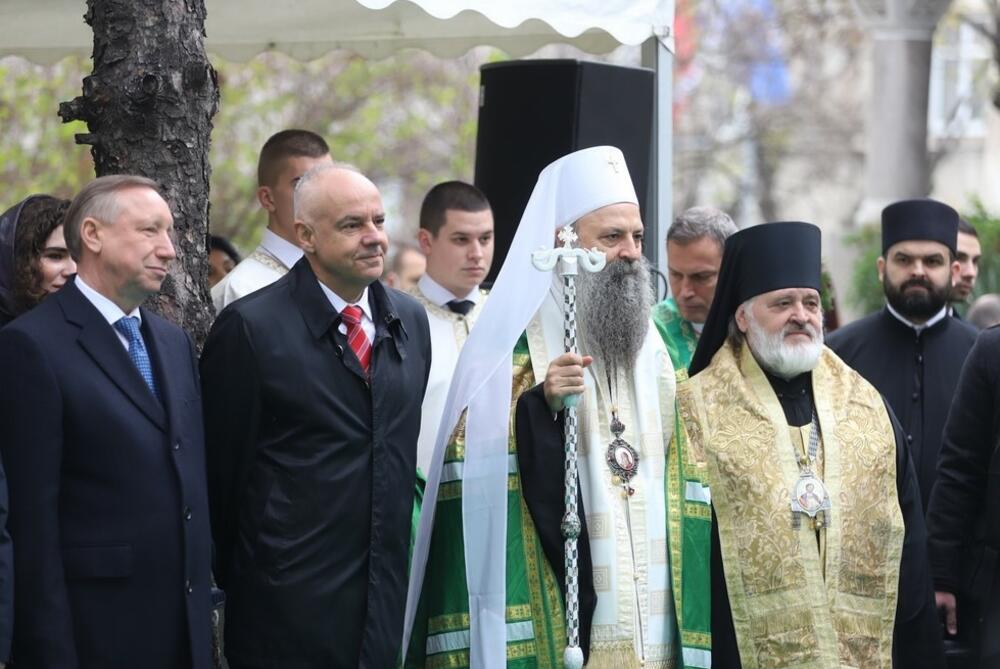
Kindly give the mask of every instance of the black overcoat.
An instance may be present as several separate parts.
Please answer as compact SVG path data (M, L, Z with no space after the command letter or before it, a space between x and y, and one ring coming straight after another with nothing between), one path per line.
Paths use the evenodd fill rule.
M958 624L960 637L972 639L978 637L994 646L985 650L982 667L994 667L1000 660L1000 649L996 632L976 634L980 616L994 625L1000 620L999 573L1000 565L1000 460L995 455L1000 439L1000 328L994 326L982 333L966 360L945 428L937 481L932 493L927 518L931 564L936 589L959 594ZM979 615L964 615L968 611Z
M8 492L5 471L0 463L0 662L6 662L9 658L12 644L14 605L13 600L13 570L14 564L13 549L7 529L8 505ZM9 383L10 379L5 380Z
M15 555L15 620L12 658L17 668L132 669L209 668L211 659L210 538L200 394L193 345L182 329L142 309L142 331L163 403L150 392L112 327L73 282L0 331L0 366L6 379L0 386L0 443L10 491L9 527Z
M393 666L401 643L421 405L432 356L425 311L413 298L374 281L368 291L376 327L369 382L339 329L340 317L323 292L305 257L284 278L228 306L215 322L204 348L201 362L217 580L226 592L226 656L238 666L284 669Z

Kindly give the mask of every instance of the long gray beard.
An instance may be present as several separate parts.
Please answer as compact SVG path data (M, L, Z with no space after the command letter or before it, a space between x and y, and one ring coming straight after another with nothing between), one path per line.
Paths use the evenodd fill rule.
M610 262L602 271L594 273L583 271L576 278L577 296L578 332L582 354L594 356L600 366L607 370L633 371L638 355L647 335L651 308L654 300L648 262L643 256L637 261L618 260Z

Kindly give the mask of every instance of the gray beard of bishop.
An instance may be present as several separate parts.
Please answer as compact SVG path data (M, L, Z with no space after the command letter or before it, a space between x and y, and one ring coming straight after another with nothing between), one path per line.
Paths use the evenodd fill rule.
M618 260L608 263L604 270L597 272L581 271L576 277L577 298L578 332L581 354L593 356L601 368L613 374L617 370L632 372L648 331L650 314L654 299L648 262L642 255L638 261Z

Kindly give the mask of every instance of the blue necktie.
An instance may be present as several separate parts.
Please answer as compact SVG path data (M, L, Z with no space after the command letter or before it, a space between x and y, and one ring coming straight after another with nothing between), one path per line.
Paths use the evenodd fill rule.
M138 318L126 316L115 322L113 327L128 340L128 352L129 356L154 396L159 397L154 378L150 359L140 332L140 322Z

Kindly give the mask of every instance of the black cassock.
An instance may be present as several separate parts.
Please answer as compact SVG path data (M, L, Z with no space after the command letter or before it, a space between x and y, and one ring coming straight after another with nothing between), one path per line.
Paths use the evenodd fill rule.
M905 536L900 568L899 587L893 646L893 664L896 669L928 669L944 667L940 625L937 618L926 547L926 531L915 478L908 451L903 445L903 436L898 423L890 410L897 446L897 490L905 526ZM712 669L739 669L741 665L725 580L717 527L713 513L711 557ZM768 374L768 378L778 397L790 426L800 427L810 422L813 409L810 374L804 374L790 381L779 379Z
M949 316L919 333L884 309L837 330L828 337L827 344L839 357L856 370L882 394L899 420L905 441L909 447L920 488L922 507L926 511L935 477L943 429L964 361L976 339L977 331L971 325Z

